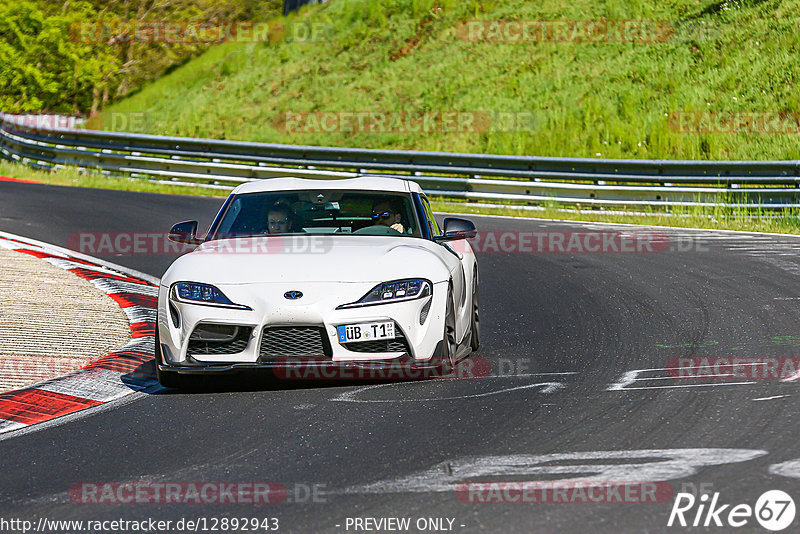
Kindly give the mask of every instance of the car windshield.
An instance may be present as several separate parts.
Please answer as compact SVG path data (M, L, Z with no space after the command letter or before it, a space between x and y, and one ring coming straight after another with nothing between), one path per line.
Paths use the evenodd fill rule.
M395 193L328 190L306 190L238 194L230 201L220 221L212 231L211 239L288 234L338 234L421 237L409 194Z

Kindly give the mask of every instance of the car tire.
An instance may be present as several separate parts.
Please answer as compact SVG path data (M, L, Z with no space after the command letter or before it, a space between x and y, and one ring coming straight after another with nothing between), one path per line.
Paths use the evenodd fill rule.
M478 350L480 346L480 329L479 308L478 285L478 276L477 267L476 267L473 280L472 303L471 335L471 340L470 344L472 352L474 352Z
M451 374L455 368L456 362L457 347L455 327L455 307L453 301L452 290L449 288L447 299L442 346L441 367L443 376Z

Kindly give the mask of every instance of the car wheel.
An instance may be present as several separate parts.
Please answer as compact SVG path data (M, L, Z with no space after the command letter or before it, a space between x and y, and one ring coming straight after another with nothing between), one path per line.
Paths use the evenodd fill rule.
M456 321L455 316L455 309L453 301L452 291L450 290L448 293L445 317L443 337L442 366L442 375L448 375L454 370L456 362L457 345L456 338L455 325Z
M472 308L471 331L471 349L473 352L477 351L480 345L480 331L479 308L478 285L478 274L476 269L474 274L472 298Z
M165 371L159 369L159 364L162 363L158 325L158 318L156 316L154 342L154 349L156 374L159 384L164 387L178 389L186 386L185 378L178 373L173 371Z

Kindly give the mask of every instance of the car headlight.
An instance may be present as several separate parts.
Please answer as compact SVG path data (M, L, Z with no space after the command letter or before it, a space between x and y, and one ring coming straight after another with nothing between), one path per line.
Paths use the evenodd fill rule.
M172 299L180 302L247 310L253 310L250 307L234 303L216 287L212 285L192 282L179 282L172 285L171 293Z
M394 281L381 283L373 288L359 300L353 303L338 306L337 309L343 309L398 302L412 300L422 298L431 295L433 285L429 280L423 279L405 279Z

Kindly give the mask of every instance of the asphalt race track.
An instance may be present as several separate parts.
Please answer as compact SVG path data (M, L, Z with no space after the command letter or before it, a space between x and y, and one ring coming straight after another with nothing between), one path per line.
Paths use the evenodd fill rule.
M677 492L718 495L718 503L731 505L718 517L725 522L734 504L754 505L765 490L782 490L800 499L799 381L789 373L765 377L743 363L732 376L675 377L678 358L709 363L761 357L790 365L800 357L800 238L658 228L659 241L653 252L532 253L516 250L480 253L482 348L475 356L490 361L493 374L484 378L417 382L318 384L248 378L243 387L229 381L216 388L187 393L164 390L135 394L122 402L0 441L0 518L63 520L277 518L282 532L389 532L390 523L356 523L354 518L410 518L413 533L420 518L426 531L480 532L604 532L731 531L731 526L687 528L667 525ZM198 219L206 227L223 200L45 186L0 182L0 229L63 246L77 232L166 232L177 220ZM269 482L285 486L288 498L280 504L85 504L73 489L108 482ZM460 484L473 481L519 482L576 478L610 482L655 482L671 491L661 502L466 502ZM618 232L623 227L475 217L478 228L499 238L505 232L549 232L547 236ZM102 255L98 256L159 277L175 255ZM738 532L766 532L752 516ZM694 521L699 504L686 513L687 523Z

